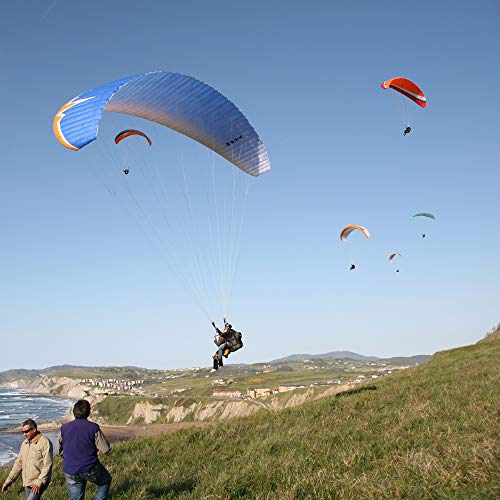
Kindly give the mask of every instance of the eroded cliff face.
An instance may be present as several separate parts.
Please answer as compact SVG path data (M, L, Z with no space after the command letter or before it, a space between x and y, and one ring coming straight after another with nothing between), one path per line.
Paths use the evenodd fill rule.
M231 401L218 401L191 403L186 405L176 404L173 406L166 404L153 404L147 401L136 404L127 424L140 423L148 424L159 421L170 423L175 423L185 421L216 421L251 415L262 409L262 407L251 402L245 401Z
M320 399L351 390L355 388L355 384L346 384L337 386L330 387L323 391L318 393L318 392L311 388L301 393L293 393L289 398L285 400L278 398L269 398L269 406L276 411L296 406L300 406L308 401Z
M293 394L286 399L271 396L262 400L217 400L206 402L192 402L183 404L181 400L173 404L152 403L148 401L142 402L136 404L127 424L134 424L138 423L149 424L156 422L175 423L187 421L213 422L248 416L262 410L277 411L287 408L301 405L311 400L320 399L355 388L354 384L332 387L319 393L313 389L308 389L304 392Z
M159 404L154 405L148 402L142 403L137 403L134 408L133 412L129 419L128 418L127 424L131 424L141 420L146 424L150 424L158 420L160 414L163 409L163 405Z
M72 399L77 399L88 398L92 393L92 388L84 384L78 379L74 379L66 377L58 377L41 375L34 378L29 378L19 379L2 383L0 387L14 389L25 389L34 394L44 394L53 396L66 397Z

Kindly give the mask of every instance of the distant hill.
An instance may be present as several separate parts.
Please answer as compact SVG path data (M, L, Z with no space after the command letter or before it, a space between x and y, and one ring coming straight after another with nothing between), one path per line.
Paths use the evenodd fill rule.
M21 378L33 378L43 374L43 375L52 374L62 370L68 369L81 368L81 367L69 365L59 365L41 369L13 369L2 372L0 372L0 381L6 381L13 380Z
M406 365L410 365L426 363L430 359L431 355L420 355L405 357L380 358L373 356L366 356L350 351L335 351L321 354L296 354L274 360L269 362L271 364L275 364L284 363L292 361L300 361L308 359L351 359L357 361L379 361L386 362L389 364Z
M327 359L331 358L338 359L351 359L359 361L374 361L379 358L372 356L364 356L357 353L352 352L348 351L334 351L330 352L321 354L295 354L274 360L269 362L273 364L278 363L282 363L290 361L299 361L307 359Z
M90 376L88 372L93 370L102 371L119 370L117 371L132 370L144 370L143 368L133 367L89 367L65 364L63 365L58 365L40 369L13 369L2 372L0 372L0 382L5 382L22 378L34 378L40 375L54 375L60 373L67 374L73 370L79 371L82 376Z
M415 356L403 357L379 358L378 361L393 365L418 365L426 363L430 360L431 356L429 355L413 355Z

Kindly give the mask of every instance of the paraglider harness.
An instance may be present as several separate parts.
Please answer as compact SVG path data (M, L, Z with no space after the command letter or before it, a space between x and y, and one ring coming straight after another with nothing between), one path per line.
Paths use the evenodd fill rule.
M227 345L222 355L227 358L229 353L237 351L243 347L242 336L241 332L236 331L230 327L227 331L221 331L216 327L215 327L218 334L214 339L214 343L218 346L222 345L224 342Z

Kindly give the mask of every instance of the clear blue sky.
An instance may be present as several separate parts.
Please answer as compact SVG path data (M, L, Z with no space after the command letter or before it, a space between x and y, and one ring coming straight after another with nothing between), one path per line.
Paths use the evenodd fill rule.
M244 333L245 349L233 355L233 362L257 362L299 352L317 353L343 349L376 356L423 354L474 342L500 320L499 141L497 92L500 88L500 4L496 1L423 1L419 3L376 1L203 2L25 0L4 3L0 20L0 94L2 101L0 208L0 370L16 367L33 368L65 363L88 365L132 365L163 368L209 365L213 347L210 325L142 236L76 154L65 150L52 135L52 118L61 105L79 93L120 77L156 69L185 73L212 84L240 107L258 131L270 154L272 169L252 186L230 319ZM425 111L414 106L413 132L405 138L394 97L379 87L381 82L399 75L420 83L430 101ZM370 242L356 235L343 246L337 234L345 224L365 225L373 234ZM422 210L437 214L437 222L408 221L408 215ZM401 252L399 274L386 263L391 251ZM191 144L184 139L178 147L191 154ZM353 258L359 266L355 272L346 271Z

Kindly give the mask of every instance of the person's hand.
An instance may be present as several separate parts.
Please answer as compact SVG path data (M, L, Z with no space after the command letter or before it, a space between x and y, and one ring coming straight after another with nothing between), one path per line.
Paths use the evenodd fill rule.
M8 489L10 485L6 480L2 486L2 491L5 495L6 494Z
M40 491L40 487L38 485L34 484L33 484L29 487L31 488L31 492L34 494L38 494Z
M216 327L215 322L213 322L211 323L214 328Z

